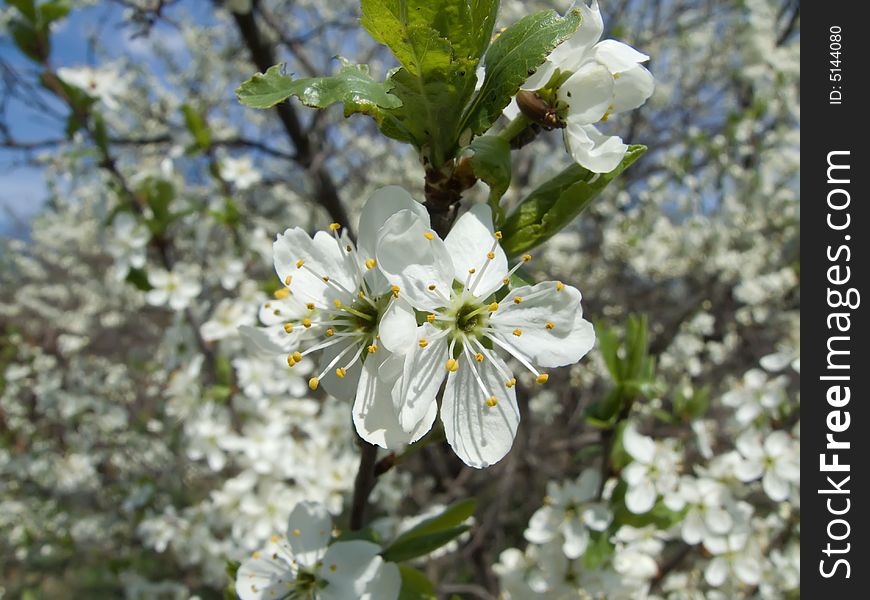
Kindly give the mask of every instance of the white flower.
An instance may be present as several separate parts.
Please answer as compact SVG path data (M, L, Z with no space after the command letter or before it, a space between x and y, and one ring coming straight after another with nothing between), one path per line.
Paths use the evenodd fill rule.
M238 158L227 156L220 159L220 174L222 179L232 183L240 190L245 190L253 186L261 180L261 175L259 171L254 168L252 160L250 156L245 156Z
M153 288L146 295L146 300L150 305L161 306L168 304L173 310L178 311L184 310L194 298L198 296L202 289L195 272L191 269L180 266L171 272L160 269L148 271L148 281Z
M726 406L736 409L735 417L740 425L747 425L760 416L767 416L775 413L787 399L785 388L787 384L787 378L783 376L771 378L763 371L759 369L751 369L744 374L743 381L734 388L725 393L722 398L722 403Z
M643 581L653 578L658 572L658 565L655 559L660 556L664 547L663 534L654 525L638 528L627 525L622 525L613 538L615 545L615 551L612 559L614 570L629 579Z
M205 341L213 341L237 335L239 327L243 325L253 325L255 316L249 311L248 306L244 303L230 299L224 299L219 302L210 319L202 324L200 332Z
M733 520L727 508L731 500L728 488L711 478L684 476L680 481L678 489L664 498L665 505L672 511L680 511L689 506L681 524L681 536L686 543L692 545L704 542L712 536L721 536L727 534L732 528Z
M111 222L114 235L107 245L107 249L114 259L118 277L122 279L126 277L131 268L142 269L146 264L146 246L150 238L150 234L146 226L138 221L129 213L121 213Z
M431 230L428 215L405 210L392 214L378 234L377 263L398 296L427 314L425 322L415 330L401 368L401 385L393 385L392 395L403 430L410 431L437 406L435 397L446 375L447 380L440 411L448 443L467 465L481 469L502 459L511 447L520 418L514 386L517 380L496 349L506 352L530 371L541 384L549 377L537 367L557 367L575 363L593 347L595 338L592 325L582 318L580 291L556 281L509 289L509 294L498 303L493 294L509 285L511 275L520 265L509 271L506 256L498 242L501 234L493 231L490 207L478 203L458 219L444 241Z
M654 85L652 75L641 64L650 58L623 43L611 39L599 41L603 31L603 22L596 0L589 6L580 2L581 24L576 33L553 51L547 60L523 86L523 90L536 90L546 86L556 72L573 73L559 87L558 98L568 106L567 123L564 134L565 143L575 162L594 172L603 173L610 172L619 165L628 148L619 137L602 134L594 125L599 122L605 122L612 116L641 106L652 94Z
M384 447L397 447L417 440L431 428L437 410L434 404L406 429L400 428L390 391L402 372L402 359L392 352L402 352L413 343L417 324L413 309L391 289L389 284L376 268L375 243L379 229L391 214L398 212L425 216L425 209L402 188L391 186L376 191L363 208L358 229L358 246L339 233L337 223L330 226L331 234L321 230L312 237L299 228L288 229L276 239L273 251L276 272L285 286L276 292L276 299L264 305L259 317L267 327L262 329L249 328L242 330L250 345L264 352L290 352L287 363L293 367L312 353L321 352L320 366L308 383L312 390L322 386L334 397L354 402L353 417L357 431L366 441ZM293 350L301 343L308 347L303 350Z
M649 437L639 434L632 423L628 423L624 430L622 443L625 450L634 460L622 470L622 477L628 485L625 500L626 507L635 514L642 514L651 511L659 494L666 495L672 492L677 484L677 472L680 462L680 455L676 450L672 440L656 441Z
M578 558L584 554L590 540L589 530L600 532L606 530L612 518L610 511L604 503L594 502L598 494L601 478L598 470L585 470L575 482L567 482L561 486L552 481L548 483L546 504L534 513L525 532L525 537L530 543L543 544L550 542L558 535L563 536L562 549L566 557L573 560Z
M268 546L257 552L240 566L236 578L236 591L241 600L270 600L274 598L316 598L320 600L347 600L351 598L367 600L394 600L398 597L401 581L398 567L393 563L387 563L380 557L381 547L370 542L359 540L330 543L332 528L330 516L322 505L306 502L296 505L290 516L286 538L272 537Z
M736 445L744 460L736 466L735 474L742 482L750 482L762 477L762 486L769 499L782 502L788 498L793 485L800 484L800 454L799 447L785 431L774 431L763 439L761 433L749 429L738 437Z
M62 67L57 69L57 76L67 84L79 88L89 96L98 99L110 110L120 109L119 98L126 90L128 85L127 79L117 69L109 67L97 68L82 66L80 67Z

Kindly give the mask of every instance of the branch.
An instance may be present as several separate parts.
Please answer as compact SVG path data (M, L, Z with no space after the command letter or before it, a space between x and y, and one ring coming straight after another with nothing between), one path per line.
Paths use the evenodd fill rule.
M375 470L377 454L377 447L359 438L358 442L361 449L359 468L355 479L349 526L351 530L358 530L363 527L365 520L365 512L370 494L375 484Z

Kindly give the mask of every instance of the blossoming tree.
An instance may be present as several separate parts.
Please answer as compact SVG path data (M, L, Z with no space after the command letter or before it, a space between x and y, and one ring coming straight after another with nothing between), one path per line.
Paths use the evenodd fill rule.
M491 0L123 2L123 9L86 2L9 0L0 17L8 36L0 130L3 153L41 165L52 202L33 223L30 239L4 244L0 321L0 435L2 592L25 597L248 598L799 598L799 261L797 41L799 5L765 2L586 3L539 10L529 3ZM65 59L64 32L93 22L90 65ZM36 138L13 117L32 109L49 116L58 135ZM132 55L121 59L108 41L106 22L120 23Z

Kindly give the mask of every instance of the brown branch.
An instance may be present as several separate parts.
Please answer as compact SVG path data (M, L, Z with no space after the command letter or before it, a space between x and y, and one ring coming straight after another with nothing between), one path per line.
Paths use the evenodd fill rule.
M377 453L377 447L359 438L358 441L361 451L359 467L355 478L349 526L351 530L358 530L362 528L365 522L365 513L369 496L374 487L376 481L375 472Z

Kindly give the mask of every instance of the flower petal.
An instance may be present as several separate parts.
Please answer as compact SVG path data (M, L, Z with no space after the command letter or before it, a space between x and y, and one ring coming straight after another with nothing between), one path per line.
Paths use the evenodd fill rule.
M635 514L643 514L649 512L655 504L657 493L655 487L652 482L648 480L644 480L640 484L630 487L625 496L625 504L629 511Z
M331 545L324 556L318 571L318 576L327 582L326 587L318 591L318 597L327 600L344 600L352 598L362 598L371 581L381 576L380 572L384 565L384 561L379 555L381 549L378 545L362 540L354 540L345 542L338 542Z
M614 74L622 73L631 69L639 64L649 60L649 56L642 53L624 43L611 39L600 41L593 49L596 60L604 65Z
M312 239L305 231L297 227L290 229L279 235L273 245L273 255L275 270L279 277L291 290L303 302L313 302L319 306L329 306L336 298L349 305L356 299L352 295L358 287L358 276L357 271L334 238L328 232L318 231ZM324 282L323 277L327 277L343 288L346 292Z
M362 368L359 360L347 370L343 378L339 378L336 373L336 368L341 367L351 362L357 352L364 351L363 347L358 347L349 351L336 363L335 367L329 369L321 379L320 384L326 392L337 399L347 402L352 401L355 395ZM319 369L324 369L341 352L347 348L348 344L336 344L322 350L319 365Z
M332 522L330 515L324 506L318 503L303 501L296 505L290 515L288 521L287 537L294 558L303 566L312 567L324 554L331 538Z
M633 459L643 464L650 464L654 457L656 448L655 441L650 437L639 434L636 429L633 423L629 422L626 426L623 432L622 443L625 450Z
M296 573L289 560L281 553L273 553L265 549L254 554L254 558L249 558L239 568L236 575L236 592L241 600L264 600L279 597L295 587Z
M449 374L442 402L441 415L448 443L464 463L475 468L483 468L494 464L503 458L511 448L520 419L514 387L506 388L503 376L489 360L472 365L464 355L459 360L459 369ZM491 396L496 397L497 405L490 407L487 403L488 396L483 392L473 374L475 367ZM495 356L502 371L510 372L506 364Z
M590 124L598 122L610 108L614 94L614 80L610 71L604 66L595 62L588 62L582 66L561 85L558 91L558 99L568 104L568 120L583 124Z
M469 280L474 295L480 298L485 298L493 292L503 286L503 280L508 274L507 257L494 236L492 213L490 207L485 204L475 204L467 212L460 216L445 239L445 244L453 263L455 280L464 283ZM474 269L474 274L469 273L470 269Z
M593 0L590 6L582 1L578 7L581 13L581 23L574 35L560 45L549 55L548 60L554 63L561 70L576 71L579 66L589 58L588 50L601 38L604 27L597 0Z
M376 256L378 267L392 285L399 287L399 293L415 307L421 310L431 310L444 304L444 298L449 296L453 278L453 263L443 241L429 229L428 222L421 219L411 210L402 210L389 218L380 231L377 245ZM435 290L428 289L430 285L435 285Z
M375 257L378 233L389 217L403 210L409 210L428 226L429 218L428 213L421 203L417 202L405 189L399 186L392 185L378 189L371 195L362 209L359 222L357 250L362 261Z
M612 113L619 113L639 107L651 96L654 90L654 80L652 74L644 67L638 65L620 74L614 81L614 96Z
M412 431L426 414L436 405L436 396L447 373L445 366L448 356L448 344L446 335L433 340L432 338L439 331L428 322L415 329L415 342L410 352L405 355L402 378L397 382L392 391L393 402L398 414L399 421L405 431ZM420 347L419 340L426 340L426 347Z
M569 519L561 529L564 537L564 541L562 547L564 553L568 558L573 560L579 558L586 550L589 540L589 532L581 521L574 519Z
M575 363L591 350L595 342L595 335L593 325L582 318L581 295L577 289L554 282L543 282L532 286L524 286L513 289L497 311L490 318L490 324L500 335L502 341L515 348L533 363L543 367L557 367ZM518 337L512 333L518 328L523 334Z
M593 172L600 173L608 173L619 165L628 149L619 137L602 135L593 125L574 120L569 116L567 126L564 131L564 137L567 148L574 161Z
M386 349L393 353L404 354L413 349L417 342L417 322L413 308L402 298L391 300L382 317L378 326L378 333L380 341Z

